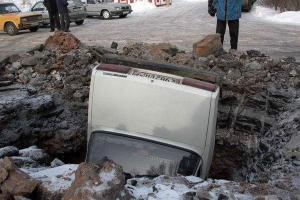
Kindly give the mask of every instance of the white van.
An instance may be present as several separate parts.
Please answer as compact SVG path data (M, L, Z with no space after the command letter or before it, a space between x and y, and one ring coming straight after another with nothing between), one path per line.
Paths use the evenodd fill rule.
M102 64L94 68L91 79L88 121L88 143L87 162L101 163L103 159L110 159L121 165L125 173L131 177L144 176L168 175L172 176L180 174L185 176L192 175L199 176L203 178L207 176L212 160L215 139L217 112L219 93L219 87L213 84L193 79L158 72L118 65Z

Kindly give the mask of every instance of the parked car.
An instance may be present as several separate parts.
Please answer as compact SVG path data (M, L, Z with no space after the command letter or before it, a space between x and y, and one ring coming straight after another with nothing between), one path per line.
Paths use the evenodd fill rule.
M243 11L248 12L252 9L253 5L256 1L257 0L243 0L242 9Z
M131 6L129 4L121 3L114 3L113 0L87 0L86 3L86 5L87 15L92 17L93 16L99 16L103 18L104 19L109 19L115 16L117 16L121 18L125 18L125 17L132 12Z
M153 71L109 64L102 64L93 69L90 88L88 119L88 140L87 162L99 164L106 159L110 159L121 165L127 177L142 176L174 175L180 174L185 176L193 175L205 178L208 174L212 159L215 139L219 89L217 85L189 78Z
M11 3L0 3L0 31L4 31L8 34L12 36L17 34L20 30L24 30L28 29L32 32L36 32L38 30L39 26L42 21L42 15L34 13L28 12L30 13L25 13L21 12L15 4Z
M71 22L74 22L78 25L82 25L87 15L85 7L81 1L79 0L72 0L68 1L69 5L68 7L69 11L70 19ZM50 21L48 12L42 1L38 1L31 9L31 11L41 14L42 14L43 18L43 22L41 23L46 26L50 24Z

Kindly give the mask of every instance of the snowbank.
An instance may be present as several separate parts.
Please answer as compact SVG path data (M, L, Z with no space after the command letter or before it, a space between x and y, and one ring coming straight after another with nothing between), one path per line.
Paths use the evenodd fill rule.
M275 23L279 23L292 25L296 25L300 26L300 11L289 11L280 13L279 11L276 11L273 9L260 6L256 5L258 6L254 6L252 11L248 14L245 14L252 17L257 18Z
M144 14L150 11L153 11L156 7L156 6L148 2L148 0L144 0L133 4L131 4L132 10L133 10L132 15L139 15Z

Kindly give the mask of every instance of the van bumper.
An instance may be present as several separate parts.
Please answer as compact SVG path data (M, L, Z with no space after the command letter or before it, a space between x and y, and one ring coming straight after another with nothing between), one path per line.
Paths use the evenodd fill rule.
M42 21L38 21L34 22L30 22L24 23L19 24L19 30L30 29L28 28L40 26L41 23L42 25Z

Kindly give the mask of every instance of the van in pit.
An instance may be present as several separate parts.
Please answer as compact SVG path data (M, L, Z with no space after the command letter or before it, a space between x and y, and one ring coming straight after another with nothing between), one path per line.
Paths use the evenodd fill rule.
M186 176L192 175L207 178L212 159L215 141L216 125L219 91L219 87L213 84L189 78L153 71L112 64L101 64L93 69L91 80L88 119L88 132L87 139L88 143L87 162L99 164L105 159L112 160L123 167L124 173L130 177L167 175L174 176L179 174Z

